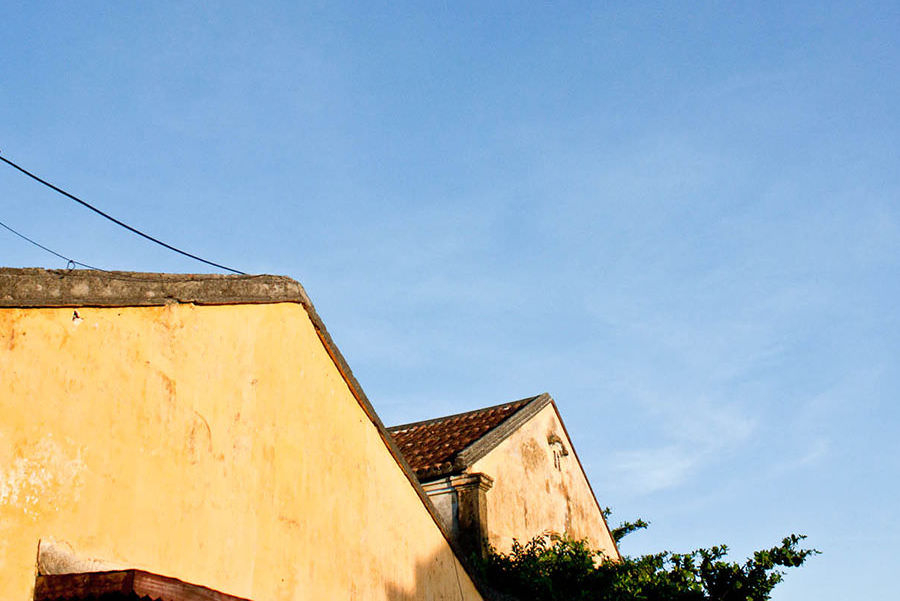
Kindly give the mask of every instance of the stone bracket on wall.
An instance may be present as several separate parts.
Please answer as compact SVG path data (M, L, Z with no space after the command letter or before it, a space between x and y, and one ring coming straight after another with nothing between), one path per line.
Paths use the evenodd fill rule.
M486 550L488 532L487 525L488 516L487 511L486 494L493 484L493 478L483 473L464 473L443 478L422 484L423 488L436 507L441 518L455 540L464 551L483 555Z

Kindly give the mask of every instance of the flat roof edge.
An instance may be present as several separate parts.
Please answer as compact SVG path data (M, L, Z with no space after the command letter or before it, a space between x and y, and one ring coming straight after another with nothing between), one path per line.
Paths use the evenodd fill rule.
M159 306L174 303L188 303L208 305L253 304L291 302L312 305L301 283L288 277L271 275L172 274L84 270L49 270L38 268L0 268L0 308L73 307L93 306L100 307Z

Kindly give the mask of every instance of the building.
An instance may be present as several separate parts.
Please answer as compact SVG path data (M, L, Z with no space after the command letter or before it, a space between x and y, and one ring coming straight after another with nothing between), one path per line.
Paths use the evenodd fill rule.
M588 540L592 548L602 550L610 559L620 557L602 512L568 435L555 402L546 394L454 415L388 428L450 532L466 550L477 550L484 541L500 551L509 551L514 539L524 543L540 535L561 536Z
M156 598L169 600L242 598L260 601L318 599L482 599L480 591L418 480L378 418L300 285L289 278L270 276L185 275L0 268L0 597L7 601L95 598L108 593L134 598L164 589Z

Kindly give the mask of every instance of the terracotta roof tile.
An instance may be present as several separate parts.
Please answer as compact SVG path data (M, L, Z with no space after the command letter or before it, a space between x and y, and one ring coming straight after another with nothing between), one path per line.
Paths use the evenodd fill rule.
M443 476L460 472L465 468L456 462L459 453L488 433L537 397L531 397L525 399L477 410L415 423L401 425L388 428L402 454L414 471L419 479Z

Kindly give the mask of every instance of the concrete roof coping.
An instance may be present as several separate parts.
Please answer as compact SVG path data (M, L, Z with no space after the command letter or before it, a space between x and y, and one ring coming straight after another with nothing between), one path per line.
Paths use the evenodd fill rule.
M85 270L47 270L39 268L0 268L0 307L79 307L84 306L107 307L156 306L174 303L191 303L201 305L255 304L294 302L310 307L311 303L301 284L287 276L265 275L178 274Z

